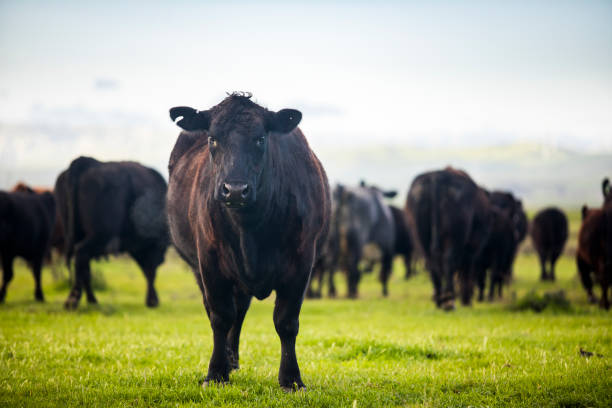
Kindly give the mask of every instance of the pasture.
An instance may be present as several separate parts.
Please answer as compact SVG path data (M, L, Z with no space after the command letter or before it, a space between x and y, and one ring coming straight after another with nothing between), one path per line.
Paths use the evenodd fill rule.
M99 277L98 306L88 306L83 299L77 312L67 312L62 308L69 289L64 281L54 281L48 267L42 273L47 304L34 303L32 276L23 263L17 263L15 278L9 288L5 304L0 305L0 406L256 406L260 407L491 406L612 406L612 314L589 304L577 277L573 257L565 255L559 260L557 283L540 283L538 259L529 251L523 251L515 264L515 280L501 302L479 304L447 313L436 309L431 299L431 283L420 265L417 277L404 281L402 264L396 261L389 287L391 296L383 300L375 275L366 275L360 286L360 300L334 299L306 300L301 312L297 351L306 391L289 394L282 392L277 381L280 345L272 320L273 296L261 302L254 300L244 323L241 341L241 369L230 374L231 385L201 388L212 349L212 334L193 276L172 251L158 271L157 287L162 306L153 311L144 306L146 282L136 264L128 258L113 258L91 264L95 276ZM571 303L569 310L512 311L510 305L533 289L539 293L563 289ZM336 275L341 295L346 294L345 276ZM569 246L574 245L576 224L573 214Z

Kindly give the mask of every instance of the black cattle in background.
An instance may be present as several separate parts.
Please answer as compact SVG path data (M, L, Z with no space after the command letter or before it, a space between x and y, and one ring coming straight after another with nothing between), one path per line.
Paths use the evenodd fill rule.
M0 192L0 255L3 271L3 281L0 290L0 304L4 301L8 285L13 277L13 262L16 257L21 257L30 265L35 281L35 300L40 301L45 301L41 285L41 272L44 259L48 252L55 219L56 210L55 201L52 194L48 192L37 194L18 192Z
M512 267L517 254L519 246L526 234L527 226L527 218L522 206L521 201L517 199L509 192L494 191L490 193L483 189L489 198L490 206L489 205L491 227L490 234L485 247L475 265L475 275L478 283L479 291L478 301L484 300L484 290L488 271L490 287L488 296L489 300L493 300L496 292L501 298L503 283L508 283L512 275Z
M489 203L488 197L465 172L450 168L424 173L416 177L412 183L407 197L406 208L419 241L434 288L434 299L438 307L448 310L454 309L455 289L455 275L458 275L461 288L461 299L463 304L470 304L472 297L475 277L473 271L475 264L481 256L491 230Z
M413 239L411 235L411 229L409 223L409 219L405 211L393 205L389 205L390 210L391 210L395 225L395 255L403 258L405 269L405 279L409 278L414 274L413 265L413 257L415 250L413 243Z
M191 266L202 291L203 299L213 332L214 346L204 386L210 382L228 382L230 370L239 366L239 340L242 324L252 297L265 298L275 291L274 325L281 341L281 360L278 379L281 387L287 390L304 387L295 352L295 344L299 326L299 314L314 262L327 234L330 211L329 187L324 169L310 148L298 125L301 119L300 111L289 109L272 112L252 102L249 95L233 94L209 110L201 111L186 107L171 108L169 116L181 127L190 133L181 133L171 154L169 166L168 215L172 239L179 253Z
M58 212L59 208L56 204L56 212L54 224L50 242L50 248L45 258L48 263L52 263L52 258L51 249L55 248L60 257L64 252L65 239L64 234L64 229L62 224L61 217ZM52 189L44 187L32 187L23 182L19 182L10 190L13 192L21 192L35 194L40 194L49 193L53 195L54 193Z
M159 302L154 283L157 269L163 262L169 242L165 205L166 182L158 172L134 162L101 162L89 157L79 157L70 164L69 168L58 176L55 188L56 199L65 229L66 242L65 255L68 266L73 256L75 260L75 281L64 306L69 309L77 308L84 288L89 303L97 303L91 284L90 260L111 254L128 253L138 264L146 277L147 283L146 306L155 307Z
M560 209L551 207L543 209L536 214L532 222L531 229L531 236L533 244L539 256L541 268L541 280L544 281L548 280L555 281L555 265L557 260L561 254L568 237L568 221L566 216Z
M323 282L327 277L328 287L328 296L334 298L337 294L334 279L334 274L340 263L340 236L338 218L336 212L336 208L338 200L337 196L342 187L336 186L333 191L331 203L331 212L329 226L329 231L323 245L317 254L317 258L313 267L311 278L307 291L306 297L311 298L318 298L322 297L323 289ZM316 289L315 282L317 283Z
M348 288L348 298L358 298L358 287L361 277L361 271L358 264L364 259L364 250L368 244L374 246L380 251L381 265L379 279L382 285L382 296L388 296L388 280L392 270L392 263L395 252L395 223L390 207L384 202L384 198L391 198L398 194L394 191L383 191L376 187L360 186L338 186L334 192L334 196L338 198L335 217L337 217L340 247L339 266L346 271Z

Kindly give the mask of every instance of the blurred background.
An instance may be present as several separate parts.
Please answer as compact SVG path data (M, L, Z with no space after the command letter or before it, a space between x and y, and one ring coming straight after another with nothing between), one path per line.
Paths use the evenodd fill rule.
M7 189L20 180L36 185L53 185L56 175L78 155L90 155L102 160L135 160L156 168L167 177L166 164L179 130L168 118L168 108L180 104L206 110L232 91L251 91L256 102L273 110L289 107L303 111L302 129L324 165L332 182L356 183L360 179L401 191L401 203L412 179L419 172L452 164L468 171L477 182L490 189L507 188L523 199L528 208L550 204L572 207L601 204L600 179L612 175L612 1L383 1L290 2L114 1L109 2L1 0L0 9L0 188Z

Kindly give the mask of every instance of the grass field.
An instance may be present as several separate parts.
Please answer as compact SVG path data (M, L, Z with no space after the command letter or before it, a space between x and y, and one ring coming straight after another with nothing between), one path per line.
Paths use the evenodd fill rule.
M134 262L125 257L94 263L94 270L106 280L106 289L98 292L99 306L82 305L77 312L66 312L61 305L68 293L64 282L54 282L48 269L44 273L45 305L33 302L33 279L23 263L19 264L4 305L0 305L0 406L256 406L267 407L316 406L324 407L415 406L563 406L567 407L612 406L612 314L587 304L570 257L560 259L557 284L539 283L538 260L527 251L515 263L515 280L501 303L481 304L447 313L435 309L430 299L432 288L424 271L405 282L401 265L397 262L390 286L390 298L382 299L375 276L366 276L360 288L361 300L353 301L342 299L305 301L296 351L307 391L288 395L276 383L280 356L280 344L272 322L273 296L262 302L254 301L245 321L241 344L241 369L230 374L231 385L200 388L212 349L212 334L195 282L183 263L172 253L159 271L157 285L162 305L154 311L144 307L145 281ZM564 289L572 305L567 311L519 312L509 310L512 299L521 297L533 288L540 292ZM345 293L344 279L338 276L341 293ZM590 357L582 356L581 349L595 353Z

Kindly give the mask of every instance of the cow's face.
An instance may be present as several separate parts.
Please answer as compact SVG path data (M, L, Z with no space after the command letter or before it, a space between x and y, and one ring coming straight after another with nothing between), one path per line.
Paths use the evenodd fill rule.
M301 120L301 112L290 109L284 109L278 112L271 112L251 102L248 97L231 95L220 104L208 111L197 111L191 108L182 107L172 108L170 112L172 120L182 117L177 124L185 130L202 130L207 132L208 140L208 148L215 176L214 185L214 197L229 208L238 209L245 209L253 205L257 199L257 192L261 185L261 178L266 161L266 156L269 146L278 135L271 137L274 133L283 134L292 132Z

